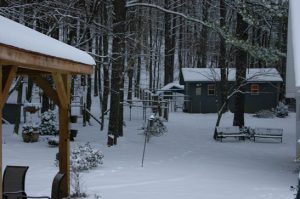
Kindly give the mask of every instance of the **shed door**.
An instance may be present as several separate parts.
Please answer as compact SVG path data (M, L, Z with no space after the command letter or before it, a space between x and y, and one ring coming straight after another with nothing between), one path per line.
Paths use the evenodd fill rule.
M196 84L195 91L195 98L192 103L192 112L197 113L201 113L201 104L202 88L202 84Z

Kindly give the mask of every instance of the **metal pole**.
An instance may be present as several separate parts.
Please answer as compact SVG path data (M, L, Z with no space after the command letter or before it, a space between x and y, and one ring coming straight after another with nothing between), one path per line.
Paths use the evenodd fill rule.
M146 128L145 135L144 146L143 150L142 161L141 167L143 167L145 154L147 141L148 133L147 129Z
M130 106L130 122L131 120L131 110L132 108L130 104Z

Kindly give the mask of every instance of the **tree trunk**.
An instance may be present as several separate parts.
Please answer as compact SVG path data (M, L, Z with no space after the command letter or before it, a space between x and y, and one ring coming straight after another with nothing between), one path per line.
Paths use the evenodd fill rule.
M228 82L227 75L226 54L226 45L225 40L222 35L219 35L220 39L219 60L219 64L221 72L221 79L218 86L217 93L217 97L218 103L217 101L218 110L218 114L217 121L215 127L220 126L219 125L223 114L227 109L228 103ZM220 6L219 10L220 14L220 24L221 28L225 28L226 24L226 9L225 0L220 0ZM215 128L214 135L214 139L217 139L217 135L216 128Z
M92 92L91 93L92 89L92 80L91 75L88 75L87 78L87 87L86 102L86 107L85 107L90 113L92 102L92 96L91 98ZM85 114L85 118L88 123L90 123L90 115L89 113L85 111L84 114Z
M173 82L173 72L174 68L173 64L174 56L174 49L172 43L172 38L171 19L170 14L166 13L165 14L165 60L164 65L165 69L164 74L164 85L169 84L167 83ZM168 5L170 5L170 0L165 0L165 8L169 10Z
M142 59L141 54L143 54L142 48L143 42L142 31L141 33L140 29L142 25L141 17L140 19L139 17L138 22L138 28L136 28L140 31L138 31L139 34L137 44L137 50L139 53L139 55L137 57L137 66L135 80L135 89L134 96L137 97L141 97L139 96L140 88L141 71Z
M22 79L21 78L20 83L17 88L17 93L18 91L17 98L17 103L19 106L22 102L23 90L23 76ZM14 133L18 134L19 130L20 122L20 120L16 120L14 127Z
M108 100L110 89L109 70L109 65L110 61L108 57L109 54L108 53L109 44L108 39L109 41L108 32L107 34L106 31L102 37L103 48L102 53L103 58L102 59L103 79L103 89L101 105L101 128L100 126L101 132L104 128L104 118L108 108ZM107 6L103 6L102 13L103 11L103 16L102 23L104 24L108 24L108 11L106 7Z
M139 94L140 90L140 86L141 72L141 56L143 55L138 55L137 66L136 76L135 83L135 97L140 97ZM140 44L138 44L139 48L137 49L141 49ZM138 42L139 43L142 41Z
M124 100L124 76L122 76L121 80L120 91L120 95L119 112L119 121L118 136L122 137L124 135L123 131L124 121L124 108L123 104Z
M48 96L43 92L42 99L42 103L41 112L43 113L49 110L50 109L50 105Z
M114 22L113 31L113 44L112 48L113 58L111 77L111 83L112 81L111 87L112 93L111 91L110 110L109 120L108 133L108 146L111 146L117 144L117 138L119 135L119 124L123 121L119 121L120 117L119 115L120 113L120 88L122 77L122 71L124 63L125 36L126 5L126 0L114 0L113 3L114 12L115 14L113 22ZM111 142L111 138L113 138L113 142Z
M29 77L28 76L28 81L26 93L26 101L31 102L32 96L33 82L31 78Z
M129 102L130 104L132 99L132 95L133 79L133 66L130 66L129 64L128 75L128 88L127 99Z
M200 67L202 68L206 68L207 66L207 48L208 34L208 30L207 26L202 26L201 33L201 37L200 41L201 41L200 47L201 55L200 59L199 57L197 58L202 60L201 61ZM202 4L203 21L208 21L208 13L210 5L209 0L204 0Z
M99 79L100 68L99 64L96 64L94 72L94 97L97 97L99 93L98 94L99 88L99 82L98 77Z
M242 86L245 81L246 72L247 64L247 54L244 50L238 49L236 51L235 65L236 67L236 85L239 90L240 91L236 93L235 98L235 106L233 124L235 126L243 127L244 125L244 111L245 97L244 90L243 86ZM237 14L237 19L236 34L237 38L243 41L246 41L248 37L247 31L248 25L243 19L243 18L238 12Z

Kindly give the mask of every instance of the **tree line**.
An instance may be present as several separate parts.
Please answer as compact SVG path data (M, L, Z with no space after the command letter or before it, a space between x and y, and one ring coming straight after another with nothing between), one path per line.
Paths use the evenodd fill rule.
M188 1L182 0L62 0L43 0L39 1L29 0L0 0L0 14L36 30L87 52L94 57L96 64L93 75L72 78L72 85L79 81L83 85L87 85L86 100L88 109L91 109L92 96L99 97L102 123L101 131L104 127L104 116L109 110L108 137L113 139L110 145L116 144L118 136L123 136L123 109L122 102L137 96L140 88L148 89L152 91L178 79L181 67L221 67L221 81L217 84L221 89L219 107L223 107L219 115L226 110L226 104L228 99L227 68L232 67L236 68L236 87L242 91L236 93L236 99L235 112L233 124L239 126L244 126L244 103L243 85L247 68L258 68L271 67L276 68L285 80L286 63L288 7L288 0L192 0ZM32 90L32 81L28 78L27 100L30 101ZM45 111L49 106L49 99L43 95L43 102ZM282 86L280 98L284 97L284 86Z

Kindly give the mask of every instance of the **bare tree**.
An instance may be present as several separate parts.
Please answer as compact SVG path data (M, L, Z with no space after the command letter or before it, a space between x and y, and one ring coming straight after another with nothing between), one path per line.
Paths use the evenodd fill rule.
M112 57L113 63L112 61L111 84L111 88L110 111L109 119L108 134L108 146L111 146L117 144L117 139L119 136L119 126L122 121L119 121L120 117L120 86L122 82L122 72L124 63L125 45L125 32L126 10L126 0L113 0L114 15L113 24L114 22L113 29L113 40L112 53L113 53Z

